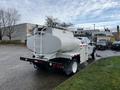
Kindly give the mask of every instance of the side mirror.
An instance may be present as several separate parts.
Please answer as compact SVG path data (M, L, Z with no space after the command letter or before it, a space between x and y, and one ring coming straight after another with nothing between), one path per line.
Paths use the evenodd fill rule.
M83 40L81 43L84 44Z

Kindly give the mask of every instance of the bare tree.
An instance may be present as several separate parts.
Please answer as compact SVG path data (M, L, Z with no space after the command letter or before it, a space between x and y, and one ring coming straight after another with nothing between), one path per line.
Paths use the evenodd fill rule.
M2 31L1 28L2 30L2 26L1 15L1 9L0 12L0 40L2 40Z
M58 23L57 19L52 17L48 16L46 20L46 25L49 27L56 27Z
M6 11L2 9L0 9L0 40L2 40L2 36L3 37L5 32L5 28L7 25L7 20L6 15L7 17L6 12Z
M9 38L10 41L12 37L13 32L14 34L15 29L14 28L17 23L18 22L20 18L20 14L17 13L19 12L15 9L11 8L9 8L6 13L7 23L7 27L6 34Z
M73 25L72 23L64 23L66 22L61 23L60 20L59 22L57 18L50 17L48 16L46 20L46 25L50 27L58 28L61 27L65 27L65 28L69 27Z
M69 27L74 25L71 23L66 23L64 22L59 25L62 27Z

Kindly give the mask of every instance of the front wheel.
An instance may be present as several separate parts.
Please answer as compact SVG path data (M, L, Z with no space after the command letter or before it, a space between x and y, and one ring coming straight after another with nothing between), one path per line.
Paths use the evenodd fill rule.
M95 56L96 50L96 48L94 48L92 54L91 53L92 60L95 60L96 58L96 54Z

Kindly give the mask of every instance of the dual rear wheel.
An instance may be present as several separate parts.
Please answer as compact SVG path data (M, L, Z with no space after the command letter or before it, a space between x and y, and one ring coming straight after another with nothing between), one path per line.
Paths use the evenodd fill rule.
M79 65L77 61L75 60L73 61L72 61L69 63L67 63L64 70L66 75L74 74L77 73Z

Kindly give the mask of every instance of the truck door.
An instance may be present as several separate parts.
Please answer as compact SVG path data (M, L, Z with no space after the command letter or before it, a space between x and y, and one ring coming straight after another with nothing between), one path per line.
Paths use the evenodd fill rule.
M81 48L82 48L80 53L81 57L81 63L86 62L84 61L88 60L88 50L87 45L83 44L82 43Z

